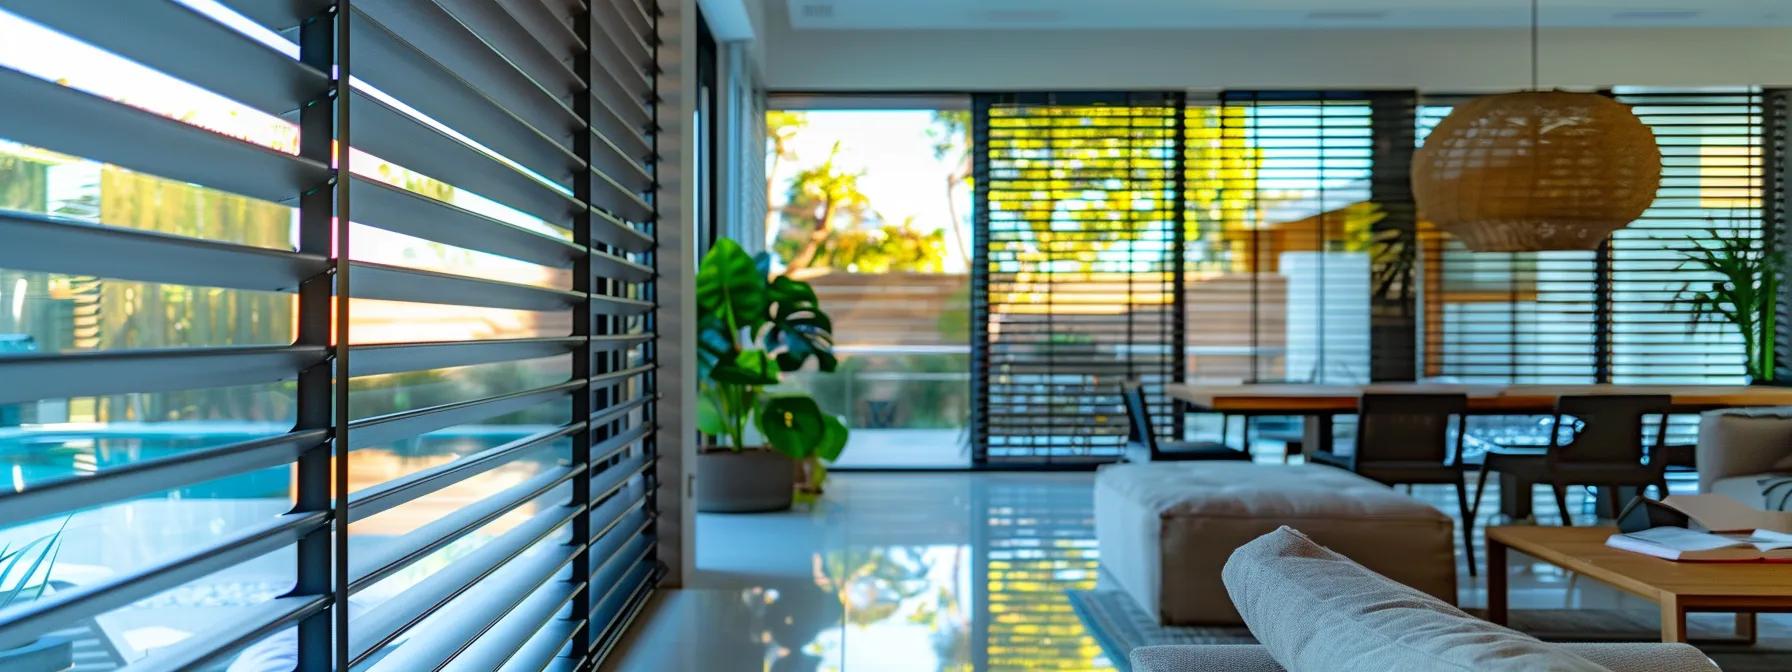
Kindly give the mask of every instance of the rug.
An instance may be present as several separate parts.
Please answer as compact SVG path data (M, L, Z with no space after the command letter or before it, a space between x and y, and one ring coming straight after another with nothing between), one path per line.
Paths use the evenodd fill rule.
M1119 671L1128 671L1127 654L1135 647L1161 645L1256 644L1255 638L1243 626L1163 626L1121 590L1099 589L1090 591L1066 590L1070 606ZM1513 610L1511 626L1546 641L1601 642L1659 641L1659 615L1640 610L1576 609ZM1777 619L1760 621L1756 645L1697 643L1727 672L1784 672L1792 669L1792 627ZM1689 620L1689 632L1695 640L1733 636L1732 617L1726 614L1694 614Z

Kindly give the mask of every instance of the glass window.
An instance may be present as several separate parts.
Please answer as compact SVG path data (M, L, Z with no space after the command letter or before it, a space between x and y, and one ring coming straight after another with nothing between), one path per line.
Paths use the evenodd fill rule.
M812 283L833 323L840 368L832 375L808 371L786 377L787 384L811 391L827 411L844 416L854 432L837 466L927 467L968 465L969 390L969 274L971 175L968 99L906 103L881 97L871 109L852 100L773 100L767 115L767 212L764 245L776 259L778 269Z

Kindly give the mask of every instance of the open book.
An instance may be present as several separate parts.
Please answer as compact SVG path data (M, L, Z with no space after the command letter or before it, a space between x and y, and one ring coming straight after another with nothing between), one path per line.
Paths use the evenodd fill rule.
M1792 562L1792 535L1759 529L1747 534L1717 534L1695 531L1678 527L1657 527L1637 532L1611 535L1606 542L1611 547L1677 561L1769 561Z

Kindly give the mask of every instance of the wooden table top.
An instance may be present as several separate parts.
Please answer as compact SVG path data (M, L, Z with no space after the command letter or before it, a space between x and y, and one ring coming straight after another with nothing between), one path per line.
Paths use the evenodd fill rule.
M1657 394L1670 396L1676 412L1691 412L1732 407L1792 405L1792 387L1696 385L1470 385L1435 383L1383 383L1367 385L1277 384L1188 385L1172 384L1164 386L1167 395L1201 409L1222 412L1302 415L1355 412L1358 397L1365 393L1460 393L1468 395L1470 411L1482 413L1546 413L1552 411L1558 397L1569 395L1625 394Z
M1792 605L1792 564L1757 562L1726 562L1720 563L1674 562L1605 546L1605 540L1618 530L1614 527L1493 526L1486 529L1488 539L1544 561L1653 600L1669 597L1713 606L1726 598L1740 598L1757 605L1764 600Z

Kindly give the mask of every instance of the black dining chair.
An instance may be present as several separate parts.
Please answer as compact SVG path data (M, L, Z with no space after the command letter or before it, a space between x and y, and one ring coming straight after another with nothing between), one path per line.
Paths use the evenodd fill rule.
M1455 487L1462 523L1461 529L1470 576L1477 574L1473 537L1476 511L1468 496L1466 470L1462 457L1463 431L1468 405L1467 396L1462 394L1376 394L1363 394L1358 401L1358 427L1354 453L1347 455L1316 452L1309 456L1310 461L1342 468L1387 485L1412 484L1449 484ZM1453 418L1458 428L1452 439L1450 428Z
M1638 487L1639 493L1650 485L1656 486L1661 497L1667 496L1666 467L1668 462L1663 446L1667 417L1671 409L1671 398L1665 395L1587 395L1559 397L1549 429L1549 444L1542 454L1517 454L1495 450L1488 453L1476 488L1475 503L1478 507L1489 471L1517 477L1521 483L1550 483L1563 526L1573 525L1565 497L1569 486ZM1653 441L1646 443L1645 418L1657 415Z
M1155 432L1143 391L1143 385L1137 381L1128 381L1121 384L1121 392L1130 422L1126 452L1127 460L1133 462L1175 461L1182 460L1227 460L1248 461L1252 459L1248 452L1231 448L1221 443L1159 440Z

